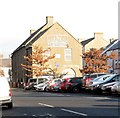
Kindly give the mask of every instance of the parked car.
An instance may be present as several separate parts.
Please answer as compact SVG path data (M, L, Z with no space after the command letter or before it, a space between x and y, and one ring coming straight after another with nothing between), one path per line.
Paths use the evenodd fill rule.
M109 83L110 82L114 82L118 80L119 80L120 76L120 74L114 74L104 80L102 81L100 81L97 83L90 85L91 90L96 92L101 93L102 91L101 87L105 84Z
M104 79L106 79L112 75L113 74L105 74L107 75L103 75L96 78L92 80L90 80L90 82L89 86L93 85L94 84L100 83L101 82L106 80Z
M85 89L89 89L89 85L91 84L91 80L92 80L100 76L105 75L107 74L105 73L94 73L90 74L85 74L83 77L83 81L82 79L83 86Z
M49 91L59 91L59 90L60 86L59 88L61 81L61 79L59 78L55 78L57 79L53 79L49 84Z
M24 86L24 89L27 90L35 89L34 86L35 85L36 85L37 78L29 78L28 82L26 86Z
M0 105L5 106L7 106L9 108L13 108L12 95L10 87L8 81L6 77L0 77Z
M106 83L102 85L101 86L101 90L104 92L111 92L111 88L117 83L120 82L120 77L119 75L117 79L114 80L116 81Z
M113 92L117 92L116 93L120 94L120 81L117 81L111 88L112 93Z
M60 84L59 89L61 92L65 92L66 90L66 84L69 80L71 78L66 78L62 79L62 80Z
M35 87L34 86L40 83L42 83L49 80L48 75L47 77L45 76L40 76L42 77L34 78L29 78L27 86L24 87L25 90L31 90L31 89L35 90Z
M40 91L47 91L48 83L48 81L44 81L46 82L42 82L36 85L34 85L35 90Z
M111 93L111 88L112 88L114 84L116 84L117 81L113 82L111 82L103 84L101 87L101 89L103 92L107 92Z
M82 90L82 77L73 77L75 78L70 78L66 83L66 91L77 93L81 91L79 90Z

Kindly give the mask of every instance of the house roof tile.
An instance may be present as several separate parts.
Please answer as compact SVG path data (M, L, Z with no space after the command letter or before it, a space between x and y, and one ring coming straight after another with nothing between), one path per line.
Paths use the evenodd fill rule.
M109 52L110 50L116 50L116 49L120 49L120 40L118 39L115 40L114 42L112 42L112 45L114 43L115 44L108 49ZM114 42L115 42L115 43Z
M80 43L84 46L93 40L95 38L90 38L88 39L83 41Z
M44 25L37 30L32 34L19 46L13 53L14 53L23 47L32 43L42 35L48 30L51 26L48 28L44 30L42 30L46 25L47 24Z

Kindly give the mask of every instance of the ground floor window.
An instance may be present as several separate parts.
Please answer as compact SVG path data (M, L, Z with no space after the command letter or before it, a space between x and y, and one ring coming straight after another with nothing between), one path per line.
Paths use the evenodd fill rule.
M71 48L67 48L65 49L64 50L64 57L65 61L72 61L72 49Z

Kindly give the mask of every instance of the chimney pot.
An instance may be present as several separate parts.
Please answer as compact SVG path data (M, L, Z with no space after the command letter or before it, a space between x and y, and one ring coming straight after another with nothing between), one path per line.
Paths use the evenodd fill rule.
M33 29L30 30L30 35L34 33L36 31Z

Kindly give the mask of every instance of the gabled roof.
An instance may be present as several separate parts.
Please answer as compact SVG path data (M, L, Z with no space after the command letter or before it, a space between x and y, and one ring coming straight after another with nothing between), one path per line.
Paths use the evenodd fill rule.
M56 24L57 24L64 30L72 37L76 40L75 41L79 42L70 34L70 33L57 22L55 23L46 29L37 34L36 37L35 36L32 40L31 39L29 43L27 43L28 45L33 43L40 37L45 33L52 27Z
M94 38L90 38L81 42L82 45L84 46L90 42L95 38L93 37Z
M57 22L56 23L64 30L72 37L73 37L73 38L76 42L80 44L78 40L76 40L74 36L69 33L66 29Z
M109 44L105 47L107 48L114 44L114 42L115 42L119 39L116 39L114 40Z
M120 49L120 40L118 38L116 41L111 44L113 44L108 50L108 51L113 50Z
M102 53L103 54L107 52L108 51L119 49L120 49L120 39L117 39L115 40L109 44L106 48Z
M49 30L47 29L49 29L53 26L53 25L48 28L40 32L33 38L26 43L26 45L32 44L40 37L46 32Z
M40 28L32 34L19 46L12 54L14 53L23 47L25 47L32 44L40 37L45 33L47 32L45 31L48 31L53 25L57 24L61 27L62 27L62 29L66 31L68 33L70 34L68 35L70 35L77 41L74 37L61 26L57 21L56 23L55 23L50 26L46 27L47 25L47 23Z
M37 30L32 34L19 46L13 53L14 53L23 47L33 42L33 40L34 40L38 37L42 36L51 26L48 28L44 30L42 30L46 25L47 24L44 25Z

